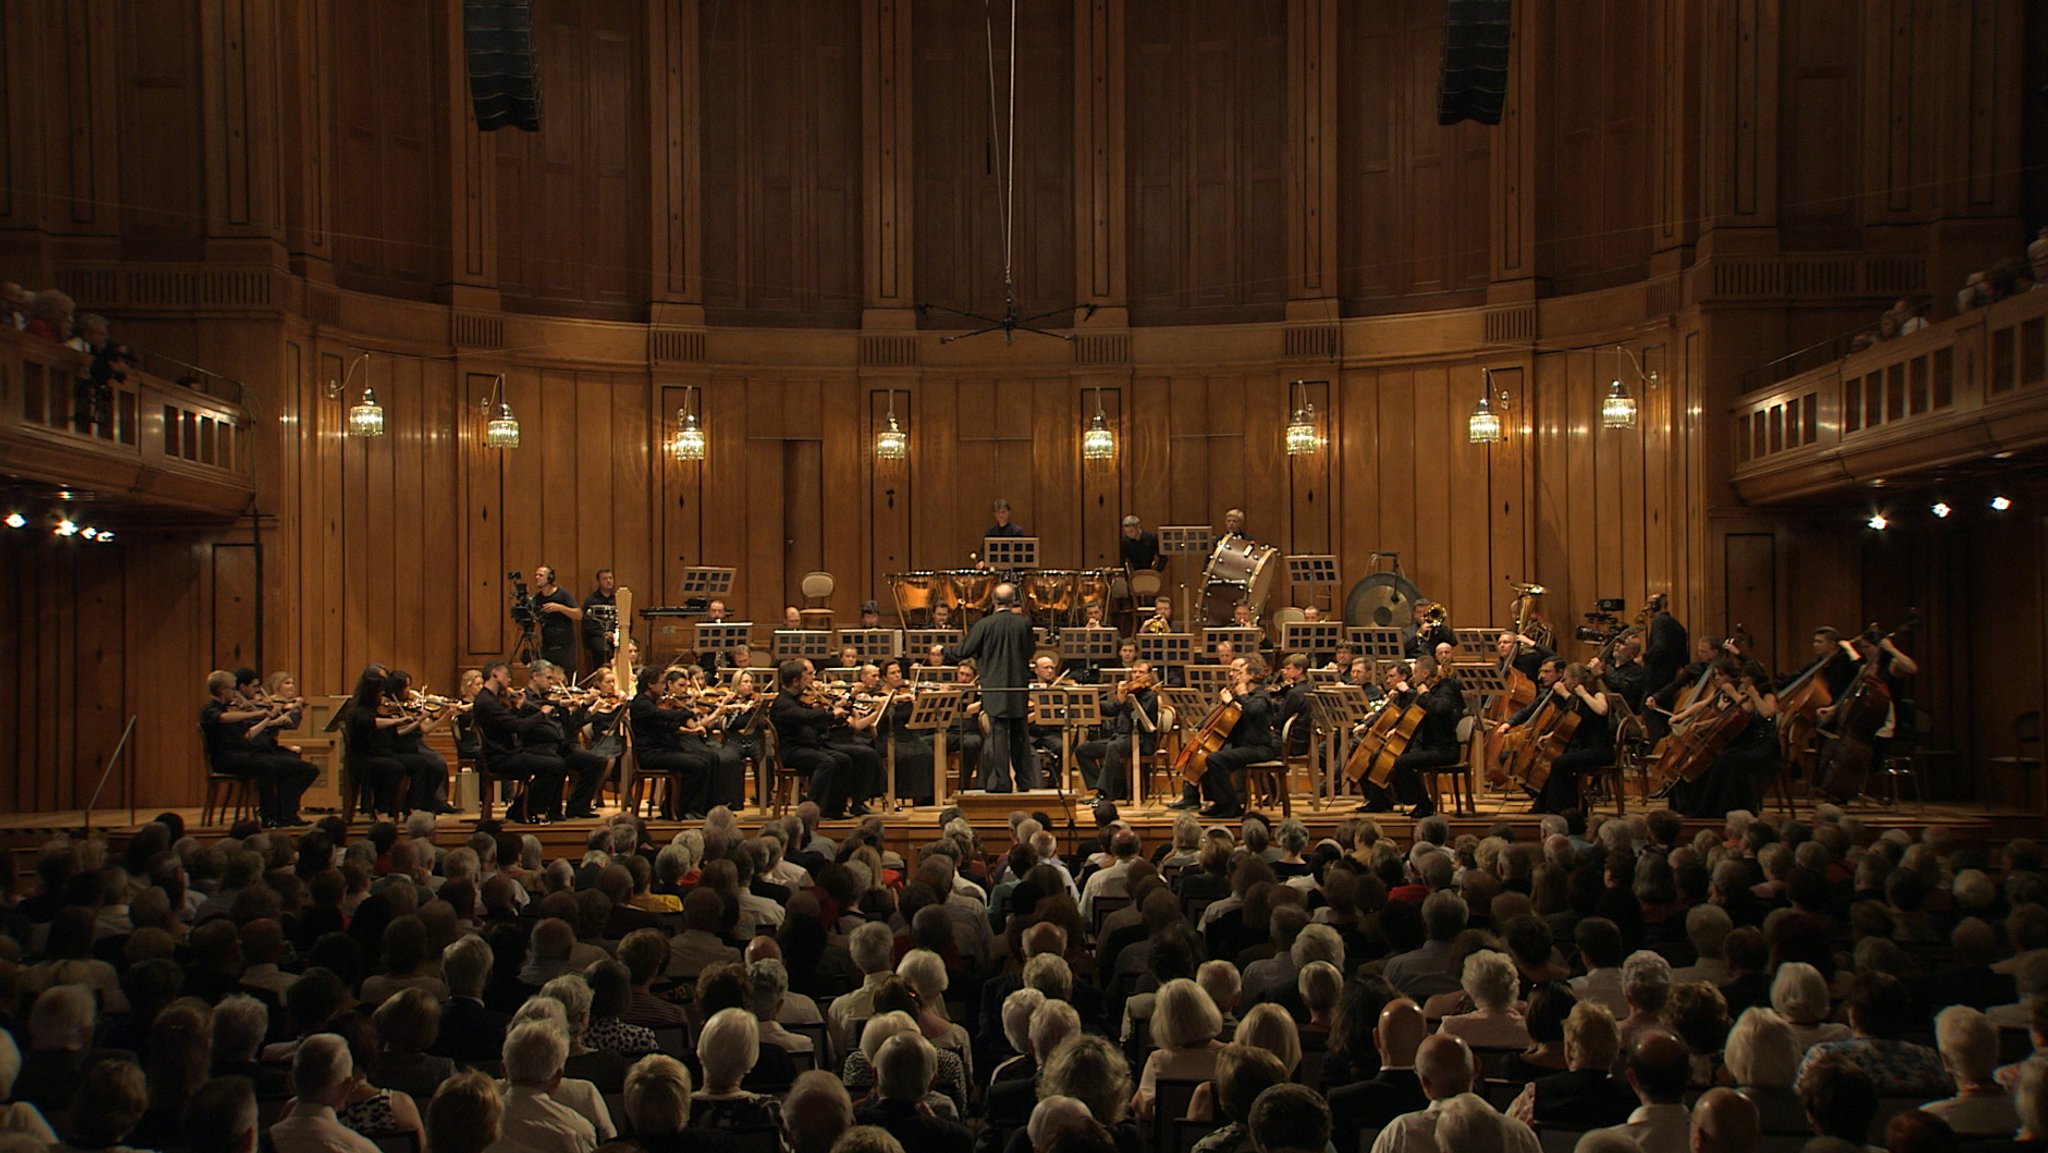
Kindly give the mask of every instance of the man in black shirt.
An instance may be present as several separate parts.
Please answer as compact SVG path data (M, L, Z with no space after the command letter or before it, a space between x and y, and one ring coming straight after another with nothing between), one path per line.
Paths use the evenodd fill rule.
M1250 764L1276 759L1273 703L1259 683L1266 669L1261 659L1255 656L1237 657L1231 663L1232 686L1221 694L1224 703L1238 702L1241 716L1226 739L1224 747L1209 756L1202 784L1212 802L1200 815L1213 819L1242 817L1244 810L1240 773Z
M551 694L570 687L564 679L569 673L549 662L537 659L530 667L521 713L543 715L551 724L536 729L526 740L527 747L559 757L564 762L566 774L574 777L575 783L568 796L566 817L576 819L595 817L594 798L608 771L610 759L583 747L576 736L591 719L585 706L562 707L551 702ZM551 817L560 818L565 814L558 809L550 810Z
M473 712L489 772L497 778L530 780L525 807L507 811L508 822L548 824L559 805L567 764L548 748L559 745L563 731L552 715L552 705L522 714L514 708L509 664L496 660L483 669L485 684L475 697Z
M672 691L684 679L682 673L650 666L640 671L637 684L638 692L628 707L639 772L668 778L670 785L663 818L701 819L708 807L703 801L714 765L710 758L685 750L681 728L695 716L689 707L663 707L664 691Z
M249 729L269 716L269 712L235 697L236 674L218 669L209 674L206 684L211 699L199 714L210 764L216 772L258 781L262 822L271 827L303 824L297 812L302 795L318 773L294 752L275 745L252 744L247 735Z
M1668 593L1660 592L1648 597L1647 606L1652 612L1643 659L1648 669L1648 684L1660 687L1668 685L1685 662L1689 643L1689 635L1685 627L1672 616L1668 609Z
M1157 571L1165 568L1165 559L1160 550L1159 538L1156 533L1142 528L1140 517L1129 515L1123 518L1120 545L1121 561L1127 573L1149 570Z
M1013 523L1011 506L1006 498L997 498L993 503L994 525L984 532L983 537L1012 538L1024 537L1029 535L1023 527Z
M1432 602L1418 599L1413 605L1413 617L1410 625L1403 628L1404 656L1411 661L1421 657L1433 657L1437 645L1444 643L1456 644L1455 634L1446 623L1433 623L1429 618L1431 610L1436 607Z
M1029 619L1020 612L1018 587L1008 582L997 585L992 592L994 611L976 622L959 645L949 646L942 652L946 662L956 664L968 658L977 659L984 714L991 725L979 759L985 791L1010 792L1014 775L1015 787L1028 790L1039 787L1040 778L1027 727L1029 662L1036 643Z
M1306 654L1294 653L1284 658L1279 667L1280 684L1273 694L1278 711L1275 726L1286 738L1286 756L1305 756L1309 750L1314 719L1308 705L1314 687L1308 679L1310 659Z
M539 613L540 643L540 657L559 667L573 680L578 667L577 623L583 619L583 613L572 594L558 585L556 574L551 566L541 565L534 568L533 575L536 587L533 598L535 609Z
M1088 741L1076 748L1076 758L1084 780L1103 799L1114 801L1124 796L1125 768L1135 746L1141 757L1151 757L1157 748L1158 703L1148 662L1136 661L1129 666L1125 680L1115 686L1115 698L1109 713L1106 738Z
M615 652L612 626L622 623L605 613L592 614L592 608L616 608L617 581L613 570L604 567L595 574L595 588L584 601L576 619L580 621L586 668L594 670L610 662ZM544 633L550 618L543 618L542 626ZM543 653L552 661L554 656Z
M1425 791L1420 774L1424 770L1447 768L1458 763L1457 723L1465 704L1454 676L1439 676L1439 666L1435 656L1418 657L1412 666L1417 688L1404 698L1396 697L1400 706L1420 705L1425 717L1404 752L1395 760L1392 789L1399 802L1413 805L1408 815L1417 820L1436 812Z
M842 819L848 815L848 803L857 773L854 750L827 741L825 732L845 714L809 705L802 699L814 684L815 668L808 659L785 660L778 668L778 693L770 708L770 719L777 737L780 759L785 767L808 778L810 799L817 804L824 819ZM854 815L865 815L865 808L856 804Z

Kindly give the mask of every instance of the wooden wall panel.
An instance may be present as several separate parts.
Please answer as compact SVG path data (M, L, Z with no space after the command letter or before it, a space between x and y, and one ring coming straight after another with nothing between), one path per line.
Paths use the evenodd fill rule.
M968 0L922 0L914 5L915 253L918 300L987 315L1001 315L1004 307L1002 196L1011 130L1008 5L989 6ZM1014 272L1021 313L1034 314L1067 306L1074 300L1073 185L1073 20L1071 0L1058 0L1019 11L1015 86ZM993 19L997 85L992 126L987 19ZM940 314L924 320L926 327L960 328L961 320ZM1067 318L1057 315L1050 323L1062 327Z
M857 323L862 296L860 212L861 166L860 19L856 0L803 3L792 0L764 0L728 7L703 29L704 295L708 318L722 324L847 326Z
M545 111L539 133L499 132L496 138L499 286L507 307L560 314L637 318L646 302L649 271L648 233L650 184L646 176L647 150L633 145L647 134L646 54L634 48L644 29L637 5L583 1L543 6L536 24L536 48L545 70Z
M427 298L437 283L445 242L443 198L436 194L438 174L446 173L436 154L440 110L433 67L422 65L445 47L445 35L433 8L400 0L365 0L327 6L336 56L351 66L331 69L336 195L334 206L336 280L342 285L399 297Z
M121 100L120 226L125 250L139 258L192 259L206 231L206 180L199 114L201 107L198 5L191 0L156 0L120 5L120 50L117 67L113 60L93 60L91 69L105 68L120 78Z
M1339 198L1340 289L1345 312L1356 315L1471 302L1483 296L1488 270L1487 228L1490 133L1472 122L1444 128L1436 123L1436 89L1440 76L1444 5L1433 0L1400 0L1380 7L1340 6L1338 28L1343 50L1339 72L1339 186L1347 192Z
M1862 106L1863 22L1871 18L1883 25L1882 9L1849 0L1825 0L1784 6L1781 28L1783 116L1779 137L1780 211L1788 246L1838 248L1855 242L1854 226L1862 209ZM1872 78L1882 88L1888 80Z
M1638 47L1647 27L1643 6L1626 0L1600 0L1588 3L1552 5L1546 34L1569 65L1551 68L1542 124L1546 162L1541 169L1546 195L1538 197L1538 263L1558 292L1575 292L1639 280L1646 272L1654 219L1646 188L1651 155L1648 138L1648 55Z

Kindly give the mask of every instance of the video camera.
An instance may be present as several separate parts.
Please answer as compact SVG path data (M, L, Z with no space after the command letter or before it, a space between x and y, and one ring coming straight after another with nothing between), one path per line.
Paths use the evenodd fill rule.
M1587 644L1606 645L1627 628L1618 615L1625 610L1625 600L1621 598L1598 598L1596 602L1594 611L1583 614L1584 619L1589 623L1574 627L1574 638Z
M505 578L512 584L511 601L511 614L514 621L524 627L533 627L539 623L539 613L528 585L519 571L508 571Z

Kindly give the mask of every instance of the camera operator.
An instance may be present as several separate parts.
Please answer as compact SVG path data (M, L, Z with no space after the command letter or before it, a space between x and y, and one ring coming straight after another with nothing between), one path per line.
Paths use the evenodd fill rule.
M582 643L586 658L586 666L593 671L609 663L616 652L613 630L614 624L623 629L625 622L617 622L612 614L590 612L594 608L616 608L617 580L612 568L597 569L594 579L596 588L585 598L578 616L581 622Z
M1667 685L1675 678L1688 659L1689 635L1686 629L1668 610L1668 593L1658 592L1648 597L1647 608L1652 612L1644 653L1642 659L1648 670L1648 684L1657 687Z
M540 645L539 656L559 667L572 683L579 665L577 624L584 616L573 595L556 583L556 574L550 565L534 567L533 576L536 587L531 600L539 615Z

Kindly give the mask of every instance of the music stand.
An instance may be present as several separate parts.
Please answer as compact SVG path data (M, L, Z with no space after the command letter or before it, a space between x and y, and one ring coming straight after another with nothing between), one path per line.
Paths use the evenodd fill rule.
M1162 526L1159 530L1161 553L1176 557L1198 554L1207 555L1214 551L1216 534L1209 525L1183 525L1179 526ZM1194 607L1188 596L1188 574L1182 570L1179 583L1182 629L1191 629L1194 618Z
M1298 554L1285 557L1290 584L1308 586L1312 604L1324 589L1339 583L1337 556L1324 554Z
M1404 659L1404 642L1401 629L1392 627L1350 627L1348 635L1357 653L1377 663L1397 661Z
M1213 657L1219 642L1229 641L1239 656L1257 653L1264 643L1265 637L1264 631L1256 627L1226 626L1206 626L1203 631L1202 656Z
M1308 681L1318 689L1337 685L1341 683L1345 673L1335 669L1316 667L1311 667L1308 671Z
M693 648L700 654L711 652L724 652L737 645L751 646L751 634L752 622L697 622L694 626Z
M1290 622L1282 626L1282 650L1289 653L1302 653L1320 657L1334 652L1342 637L1343 627L1340 622L1330 621Z
M1038 568L1039 537L984 537L983 560L989 568L997 571L1012 570L1030 570Z
M833 652L832 638L830 633L824 630L797 630L777 629L772 634L773 642L772 649L777 661L801 658L819 662L829 658Z
M1100 688L1091 686L1071 689L1033 689L1030 694L1031 703L1035 707L1040 725L1059 725L1061 733L1062 771L1068 778L1066 792L1074 792L1072 777L1076 767L1072 753L1072 734L1077 729L1084 731L1100 725L1103 720L1100 705Z
M1331 795L1336 796L1339 790L1337 779L1354 742L1353 734L1358 727L1369 722L1377 706L1363 687L1346 683L1318 692L1328 695L1330 703L1328 707L1335 723L1330 746L1331 768Z
M1195 637L1187 633L1141 633L1136 638L1139 658L1158 668L1182 667L1192 663L1195 655Z
M944 665L940 666L922 665L912 665L910 669L910 679L914 682L940 682L951 683L957 675L957 666Z
M1212 696L1229 686L1232 670L1229 666L1215 665L1189 665L1184 670L1184 678L1188 687Z
M837 630L837 643L839 648L852 647L863 662L875 661L888 657L900 656L901 634L895 629L864 629L854 628Z
M732 567L691 566L684 569L680 584L680 591L685 603L694 598L710 599L730 597L737 570Z
M851 684L857 680L860 670L859 666L834 666L817 670L818 681L822 684L838 683L845 684Z
M1059 634L1059 652L1063 663L1072 662L1099 666L1116 658L1122 637L1115 629L1107 627L1081 627L1061 630Z
M934 803L942 807L946 804L947 759L945 733L961 710L966 691L964 687L926 688L913 694L911 711L903 724L904 729L915 732L932 731L934 752L933 773ZM891 808L896 807L895 742L891 733L887 761L887 800Z
M961 643L964 637L964 630L959 629L943 628L944 629L913 629L905 631L905 648L910 655L923 656L933 645L946 646L956 646Z
M1499 634L1498 630L1475 628L1454 628L1453 632L1458 642L1458 651L1461 658L1483 659L1497 659L1497 651L1495 641Z

